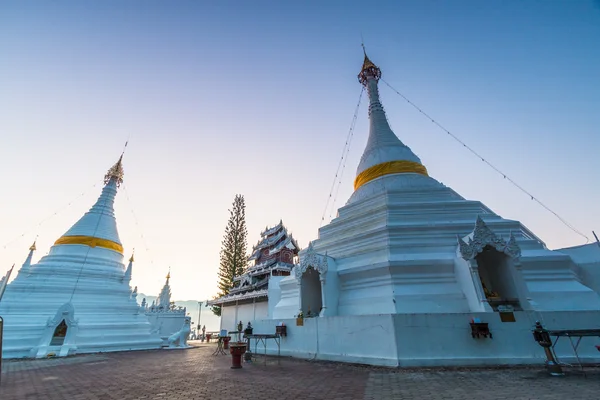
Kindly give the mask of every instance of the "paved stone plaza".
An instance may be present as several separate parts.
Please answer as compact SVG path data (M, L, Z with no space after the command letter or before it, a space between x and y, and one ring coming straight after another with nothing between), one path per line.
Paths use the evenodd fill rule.
M217 400L274 399L325 399L329 400L368 399L569 399L598 399L600 395L600 369L587 369L587 378L576 370L562 378L550 378L540 368L424 370L398 370L281 358L279 365L276 358L268 358L266 364L259 360L251 364L244 364L243 370L230 370L230 356L211 356L216 346L203 344L188 350L163 350L85 355L60 359L21 361L4 361L0 400L50 399L175 399L213 399Z

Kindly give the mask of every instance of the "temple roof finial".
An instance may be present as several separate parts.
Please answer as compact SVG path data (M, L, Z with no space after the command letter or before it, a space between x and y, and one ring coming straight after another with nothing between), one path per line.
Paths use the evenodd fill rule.
M167 275L166 278L168 281L170 278L170 268L169 266L169 270Z
M135 248L132 252L132 254L129 260L129 262L134 262L134 256Z
M32 245L31 245L29 249L30 251L34 251L37 250L36 245L36 241L35 239Z
M117 188L123 183L124 172L122 164L122 160L124 153L122 153L120 157L116 163L109 169L104 178L104 185L108 184L112 179L116 179Z
M128 141L126 141L121 155L118 160L108 171L104 178L104 185L108 184L112 179L116 179L117 188L123 183L124 172L122 164L122 160L128 144Z
M363 49L364 56L366 57L366 49L364 43L364 39L362 33L361 34L361 46Z
M368 57L366 53L366 49L363 41L361 45L363 49L364 56L364 60L362 68L358 76L359 82L364 86L366 86L369 78L373 78L378 81L381 77L381 71Z

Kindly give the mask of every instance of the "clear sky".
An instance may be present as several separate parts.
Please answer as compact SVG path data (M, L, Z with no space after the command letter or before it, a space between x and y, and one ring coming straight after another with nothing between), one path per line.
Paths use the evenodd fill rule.
M142 293L158 294L170 265L175 299L207 298L215 294L220 244L233 198L238 192L246 196L249 242L254 245L262 229L282 219L303 247L315 238L361 89L356 77L362 63L361 32L371 59L382 68L383 78L591 238L591 230L600 231L598 174L600 170L600 3L596 1L423 1L88 1L0 2L0 165L3 181L0 187L0 271L22 262L32 241L39 234L37 260L91 206L99 194L104 173L116 161L126 140L125 181L116 201L119 230L128 256L135 247L134 282ZM431 175L467 198L480 200L503 217L521 220L552 248L581 244L585 242L408 105L385 85L381 85L381 96L394 132L421 158ZM335 208L342 206L351 194L356 167L367 138L367 110L363 100Z

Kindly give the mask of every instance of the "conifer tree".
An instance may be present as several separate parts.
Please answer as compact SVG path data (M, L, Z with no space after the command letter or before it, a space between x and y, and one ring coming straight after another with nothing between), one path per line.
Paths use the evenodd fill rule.
M232 207L229 211L230 217L225 230L220 253L220 265L218 275L219 297L227 295L233 286L233 279L238 276L244 273L247 263L247 231L245 219L245 203L243 195L236 195ZM221 316L221 306L213 306L212 310L214 314Z

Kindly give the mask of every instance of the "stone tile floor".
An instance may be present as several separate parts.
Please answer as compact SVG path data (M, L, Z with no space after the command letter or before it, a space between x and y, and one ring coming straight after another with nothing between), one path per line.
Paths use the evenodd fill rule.
M600 399L600 369L587 369L587 378L575 370L561 378L551 378L539 368L482 369L422 369L400 370L302 360L267 358L266 366L261 359L239 370L230 370L230 356L212 356L214 345L200 344L194 348L186 350L126 352L76 356L63 359L4 361L0 396L0 400L55 399L174 399L215 399L219 400L282 399L302 400L307 399L372 399L376 400L425 399L595 399Z

